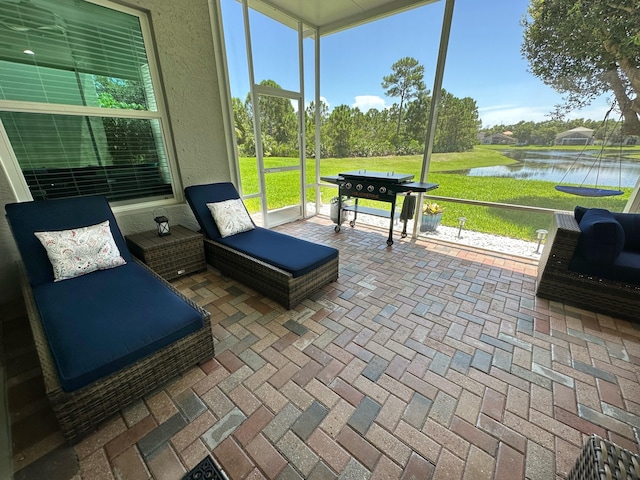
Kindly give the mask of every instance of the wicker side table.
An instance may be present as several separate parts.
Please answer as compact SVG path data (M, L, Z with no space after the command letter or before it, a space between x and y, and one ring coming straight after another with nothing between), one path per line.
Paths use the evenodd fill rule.
M629 451L594 434L593 433L585 444L574 466L568 475L567 480L636 480L640 478L640 456Z
M155 230L125 236L129 248L133 254L166 280L173 280L182 276L205 270L206 264L204 253L203 238L201 234L190 230L180 225L170 227L170 235L160 237Z

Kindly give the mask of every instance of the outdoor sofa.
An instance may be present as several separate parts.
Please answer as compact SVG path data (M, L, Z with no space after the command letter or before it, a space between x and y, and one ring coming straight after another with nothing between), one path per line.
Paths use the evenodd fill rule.
M4 207L10 227L22 258L22 286L29 319L42 370L46 392L65 438L74 441L122 408L155 390L197 363L213 357L214 350L209 313L188 299L131 255L104 195L8 204Z
M255 225L251 219L234 185L228 182L189 186L185 190L185 196L204 235L205 254L207 263L218 269L222 273L270 297L289 310L327 284L338 279L339 253L337 249L300 239ZM213 216L218 206L221 213L217 223Z
M538 268L537 296L601 313L632 320L640 320L640 214L613 213L603 209L591 209L576 207L574 214L556 213Z

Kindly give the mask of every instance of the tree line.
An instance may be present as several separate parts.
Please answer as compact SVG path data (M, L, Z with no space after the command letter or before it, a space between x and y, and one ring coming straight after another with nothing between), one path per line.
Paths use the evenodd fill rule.
M434 99L424 83L424 67L411 57L404 57L393 64L391 74L383 77L382 86L389 97L399 99L391 107L381 110L372 108L365 112L356 107L345 105L336 106L331 112L326 102L321 102L319 109L321 140L320 151L321 157L362 157L417 154L423 153L426 139L428 113ZM481 125L475 100L469 97L459 98L443 89L440 96L433 152L454 152L470 150L477 142L477 133ZM260 122L262 133L262 148L265 156L281 156L298 155L298 141L296 112L288 99L261 95L259 101ZM240 156L255 156L255 138L253 124L253 110L249 93L244 102L236 97L232 99L236 135ZM304 111L306 150L307 157L315 154L315 137L316 105L312 101ZM260 85L276 88L281 87L272 80L263 80Z
M478 132L486 134L508 131L522 144L550 145L558 133L580 126L595 130L595 139L619 142L623 135L640 135L640 11L635 0L591 0L530 0L528 11L521 23L523 30L522 55L528 62L531 73L565 96L563 105L557 105L547 121L539 122L522 121L512 125L498 125L482 131L475 100L471 98L458 98L444 89L441 93L433 152L451 152L469 150L478 142ZM405 57L392 64L391 74L384 77L381 84L387 96L398 100L388 109L365 111L346 105L339 105L330 111L325 103L320 104L321 157L398 155L423 153L426 134L428 113L434 99L424 84L424 67L411 57ZM264 155L298 154L296 113L288 100L264 96L260 100ZM255 156L252 108L248 96L244 102L237 98L233 99L236 132L241 155ZM621 122L583 119L564 120L569 111L589 105L592 100L606 93L611 93L621 117ZM306 131L306 154L311 157L315 150L315 105L310 104L304 112ZM260 83L279 88L271 79Z
M595 143L603 142L609 144L618 144L624 141L623 125L621 121L615 119L599 120L593 120L580 118L569 120L551 119L539 122L521 121L514 124L501 124L480 130L480 137L498 133L510 132L513 139L520 145L527 145L546 146L553 145L557 134L579 127L588 128L594 130L594 139Z
M320 103L321 158L336 158L423 154L425 145L428 113L432 102L430 92L423 88L413 93L405 87L404 91L395 91L400 100L389 108L381 110L372 108L365 112L356 107L341 104L330 111L326 103ZM460 99L443 89L441 95L433 149L434 153L467 151L480 142L481 137L495 133L510 132L519 145L552 145L557 134L578 127L593 128L595 141L619 142L622 138L621 123L612 119L605 121L580 118L565 121L561 115L550 114L549 120L539 122L521 121L514 124L501 124L482 129L475 100L468 97ZM272 97L262 95L259 100L263 141L263 152L265 156L298 156L297 116L289 99ZM240 156L256 156L253 126L253 112L250 95L243 101L233 97L235 128ZM311 101L304 113L306 136L306 153L309 157L315 154L315 103ZM280 88L273 80L264 80L261 85Z

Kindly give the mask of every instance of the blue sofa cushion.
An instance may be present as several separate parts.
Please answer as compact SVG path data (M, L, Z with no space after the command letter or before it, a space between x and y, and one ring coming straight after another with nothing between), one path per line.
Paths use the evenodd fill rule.
M640 252L640 214L611 212L613 216L620 224L625 234L625 241L623 250L630 251ZM574 216L579 224L584 214L590 209L580 206L576 206L574 210Z
M637 285L640 284L640 252L634 252L622 251L614 263L612 270L614 274L611 278L624 282Z
M255 229L224 238L218 238L216 242L223 244L271 265L291 273L294 278L312 271L332 259L338 257L338 249L298 239L292 236L259 227Z
M235 186L229 182L216 183L190 186L185 188L185 196L205 236L210 239L220 239L221 235L209 210L206 203L213 203L240 198Z
M640 253L634 252L622 251L614 262L610 264L594 264L586 260L586 258L580 255L575 255L572 259L569 266L570 270L576 272L595 277L617 281L633 285L640 285Z
M132 258L105 196L88 196L83 198L80 203L77 198L71 198L7 204L5 208L10 227L23 260L30 284L34 287L54 280L53 270L45 249L33 232L40 231L68 230L74 228L94 225L109 219L112 235L121 255L126 262L130 262Z
M612 213L606 210L593 208L584 213L579 223L581 233L578 248L580 252L588 262L601 265L611 265L619 255L623 248L625 243L625 233L620 223L614 218Z
M613 216L621 225L625 233L625 241L623 250L627 251L640 252L640 214L622 213L613 212Z
M44 332L47 337L63 390L72 392L123 368L201 328L204 322L200 313L135 261L115 269L96 271L83 276L59 282L43 284L33 289L34 297L40 313Z
M581 220L584 215L589 209L590 208L580 206L576 206L574 209L574 217L579 224Z

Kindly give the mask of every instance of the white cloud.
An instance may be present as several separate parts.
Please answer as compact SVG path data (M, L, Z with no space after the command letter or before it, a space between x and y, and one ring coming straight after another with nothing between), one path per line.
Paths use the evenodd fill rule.
M508 125L515 124L521 121L526 121L541 122L549 119L547 116L551 110L543 107L521 107L513 105L497 105L477 109L484 129L496 125Z
M511 125L516 124L521 121L541 122L550 120L549 114L554 110L553 106L524 107L520 106L504 104L480 108L478 110L483 128L488 128L495 125ZM598 120L603 119L609 107L605 104L600 104L573 111L566 115L565 120L579 118Z
M362 95L360 96L355 96L355 101L352 105L352 108L359 108L362 112L366 112L372 108L379 110L383 110L386 108L384 99L378 96L372 95Z

